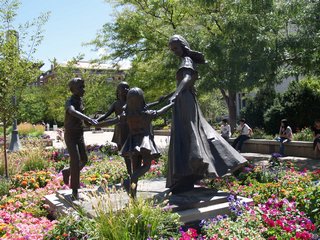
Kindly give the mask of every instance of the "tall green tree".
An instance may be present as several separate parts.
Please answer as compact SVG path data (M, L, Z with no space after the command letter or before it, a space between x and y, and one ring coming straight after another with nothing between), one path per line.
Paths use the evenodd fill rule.
M284 4L283 10L288 17L287 20L287 28L285 33L287 37L283 44L285 45L286 54L285 58L286 68L284 69L286 75L295 76L297 77L307 75L314 75L319 76L320 74L320 1L308 0L294 0L290 1L285 1Z
M115 74L116 70L111 70L103 74L95 74L90 70L76 68L76 63L81 59L81 55L68 62L67 65L59 65L54 59L52 64L54 66L52 78L41 87L44 94L44 100L46 111L46 119L48 122L55 123L62 125L64 120L65 106L66 99L71 95L68 85L69 80L75 77L82 77L85 81L85 93L84 98L85 110L85 114L94 116L98 112L102 112L107 111L108 108L115 99L116 82L108 82L107 80Z
M282 94L276 97L273 103L268 110L264 113L265 128L268 133L276 134L279 129L281 119L286 118L294 132L297 128L301 129L307 127L313 127L315 120L319 118L320 106L318 103L320 102L320 79L313 77L311 78L307 77L300 81L293 81L289 86L288 90Z
M19 111L18 118L18 122L22 122L37 123L42 121L47 122L46 115L47 111L46 98L46 94L44 90L44 86L29 86L31 87L27 87L22 91L21 96L18 101L19 103L19 107L18 105Z
M17 112L17 105L12 100L13 96L19 95L21 90L29 83L35 80L39 73L38 64L34 64L32 61L32 55L41 40L42 28L43 24L48 20L48 14L44 14L33 21L19 26L16 30L14 26L14 22L20 3L18 0L1 0L0 3L0 82L0 121L3 125L5 142L4 146L5 160L5 174L8 178L6 147L6 130L9 124L10 125Z
M211 91L215 88L220 89L228 107L230 122L234 127L236 120L236 93L242 91L249 91L265 82L269 83L279 81L277 77L280 69L287 61L286 54L287 44L289 36L287 32L292 18L297 15L297 6L293 4L288 10L288 1L282 0L273 1L269 0L262 1L250 0L240 1L228 0L206 1L184 1L180 0L162 1L147 0L143 1L133 0L116 0L118 12L113 23L105 24L103 28L92 43L98 48L103 47L110 49L110 54L100 60L129 58L133 60L132 68L128 76L131 85L139 85L145 90L147 97L174 90L174 73L177 68L177 60L168 51L167 42L169 37L174 34L181 34L188 40L193 49L204 52L208 63L199 69L201 78L198 82L200 93Z

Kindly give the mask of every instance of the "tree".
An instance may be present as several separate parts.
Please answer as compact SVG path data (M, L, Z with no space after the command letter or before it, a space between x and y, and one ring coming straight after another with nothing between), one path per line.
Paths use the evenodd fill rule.
M319 68L320 64L320 2L312 0L293 0L291 1L285 1L284 4L283 10L288 17L287 22L287 27L285 33L287 37L283 43L286 51L285 62L286 66L285 71L286 75L294 76L315 75L320 76L320 70Z
M53 77L48 80L48 82L41 87L44 97L43 101L45 105L47 121L56 123L59 125L63 125L65 110L65 101L70 95L68 84L69 80L75 77L82 77L85 81L85 94L84 99L85 111L87 115L95 115L97 112L106 111L113 101L114 101L117 82L108 82L107 79L114 74L115 70L111 70L103 74L93 74L90 70L80 69L75 69L75 64L81 59L81 55L68 62L66 66L61 66L53 59Z
M281 119L286 118L294 131L298 128L301 129L307 127L312 127L315 120L319 118L320 106L318 103L320 102L320 78L306 78L300 81L295 81L290 84L288 90L277 98L275 100L273 104L266 112L264 116L265 126L266 130L270 133L274 134L278 132Z
M248 120L248 123L249 121L251 127L265 128L264 127L264 115L267 110L273 105L274 100L276 97L276 93L274 88L269 86L264 86L259 89L254 97L253 97L246 99L246 104L245 108L241 110L241 116Z
M44 91L44 86L29 86L31 87L26 87L23 91L21 95L21 98L18 100L19 104L19 110L18 121L21 122L37 123L43 121L47 122L46 116L47 110L46 99L46 95Z
M6 146L6 130L9 124L11 124L13 119L17 112L17 105L12 101L12 97L19 94L22 89L30 82L34 81L39 73L38 65L31 62L32 58L31 57L41 40L42 27L48 18L48 14L43 15L33 21L20 26L18 30L14 29L13 23L20 2L16 0L9 1L7 0L0 0L0 17L1 21L0 28L0 120L3 124L4 133L5 173L6 177L8 177ZM32 31L35 28L35 32L30 36L28 31ZM26 48L23 44L27 44Z
M204 52L208 64L199 68L201 78L198 82L200 93L209 92L215 88L219 88L228 106L231 125L234 126L236 121L236 93L240 91L249 91L266 82L270 83L278 81L277 76L280 68L285 62L286 41L288 37L285 33L291 14L295 13L295 6L286 11L286 1L282 0L274 1L238 1L230 0L204 1L187 1L175 0L171 1L135 0L117 0L120 11L116 16L114 23L106 24L92 43L98 48L103 47L109 48L111 53L100 60L129 58L133 60L132 69L129 73L128 80L133 83L142 87L148 95L172 91L174 87L174 72L177 67L175 58L168 53L167 42L169 37L175 33L181 34L189 41L192 48Z

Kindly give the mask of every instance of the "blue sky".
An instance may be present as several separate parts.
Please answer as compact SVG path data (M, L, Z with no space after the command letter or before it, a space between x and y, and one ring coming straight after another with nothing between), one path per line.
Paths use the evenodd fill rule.
M41 60L46 64L41 70L46 70L50 69L50 60L56 58L58 62L64 62L69 60L81 53L85 54L84 60L89 60L97 57L97 52L92 52L92 46L84 47L82 43L87 42L95 38L97 31L102 28L103 24L112 21L112 7L107 3L102 0L21 0L21 5L18 11L18 15L16 18L16 23L20 24L38 17L41 13L50 11L51 13L48 21L44 27L44 39L34 55L34 59Z

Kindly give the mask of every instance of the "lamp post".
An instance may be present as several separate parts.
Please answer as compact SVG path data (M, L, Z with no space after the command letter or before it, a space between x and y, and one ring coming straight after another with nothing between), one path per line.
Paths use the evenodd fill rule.
M9 151L19 151L21 147L21 145L18 132L17 125L17 119L15 115L13 122L13 127L12 131L10 144L9 147ZM13 99L13 103L15 107L16 105L16 97L14 94Z
M21 145L18 133L17 125L17 121L16 114L15 114L13 122L13 126L10 143L9 147L9 151L19 151L21 147ZM17 31L13 30L8 30L7 35L8 38L13 37L17 38L16 39L17 44L17 48L19 51L19 35ZM15 92L14 95L12 99L14 107L18 106L17 105L16 96Z

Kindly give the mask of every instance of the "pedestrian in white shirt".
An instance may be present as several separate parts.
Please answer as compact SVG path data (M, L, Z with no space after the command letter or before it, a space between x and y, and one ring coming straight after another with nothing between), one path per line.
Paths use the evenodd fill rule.
M222 121L221 130L220 128L221 132L221 136L225 139L228 140L231 136L231 128L229 124L228 125L228 121L227 119L223 119Z
M292 130L288 123L287 119L283 119L282 118L279 132L280 142L280 148L279 150L281 155L284 156L285 143L287 143L291 142L293 137Z
M253 132L251 128L247 125L245 119L241 119L239 122L239 126L237 127L237 131L239 131L240 135L235 139L232 145L237 151L241 152L242 146L244 142L250 138Z

